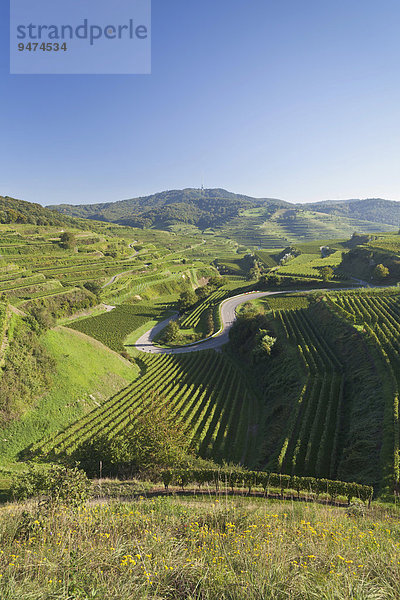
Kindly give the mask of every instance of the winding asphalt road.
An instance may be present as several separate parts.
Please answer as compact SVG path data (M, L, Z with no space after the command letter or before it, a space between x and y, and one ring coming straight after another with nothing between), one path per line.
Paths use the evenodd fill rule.
M177 313L159 323L140 337L134 345L136 349L147 353L170 354L180 354L212 349L218 350L229 341L229 332L236 318L236 310L238 306L248 301L268 296L291 293L303 293L308 294L314 292L331 291L343 291L347 289L356 289L359 287L365 287L374 288L387 286L378 286L356 278L351 278L359 285L336 288L307 290L302 289L296 290L285 290L273 292L258 292L260 291L249 292L229 298L223 301L220 307L222 326L219 332L210 337L198 342L174 348L162 348L154 345L153 341L160 331L165 328L170 321L177 318Z
M221 307L221 317L222 325L221 330L205 340L184 346L173 348L161 348L156 346L152 343L154 339L167 324L172 320L176 318L176 314L162 321L144 334L136 341L135 346L136 349L144 352L158 354L180 354L212 349L217 350L229 342L229 332L236 318L236 311L237 307L245 302L266 296L287 293L287 290L276 292L250 292L229 298L222 302Z

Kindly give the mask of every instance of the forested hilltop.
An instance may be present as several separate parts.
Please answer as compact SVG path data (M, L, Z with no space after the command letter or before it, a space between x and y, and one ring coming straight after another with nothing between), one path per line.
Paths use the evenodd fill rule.
M350 237L354 231L369 233L384 231L395 231L400 222L400 207L397 203L384 200L351 200L343 202L325 202L301 205L270 198L256 198L232 193L222 189L189 189L171 190L149 196L108 203L76 206L72 205L51 206L50 208L69 216L112 222L117 224L143 228L154 228L186 234L195 232L207 235L215 235L231 239L247 247L260 248L281 248L291 243L345 237Z
M18 223L19 224L32 224L42 226L63 226L70 225L68 226L78 225L78 220L71 219L68 215L64 215L58 214L54 211L43 207L39 204L35 204L22 200L11 198L7 196L0 196L0 224Z
M327 201L316 203L312 203L304 206L309 209L334 215L340 216L361 218L367 221L390 224L397 227L400 223L400 202L392 201L379 198L369 198L371 199L357 200L335 201Z
M262 206L272 209L281 208L289 204L283 201L272 199L258 199L232 193L222 189L196 189L188 188L181 190L173 190L161 192L150 196L129 199L117 202L99 204L75 206L71 205L50 206L49 208L57 210L63 214L99 220L103 220L136 227L158 227L164 228L179 222L191 224L203 229L223 225L233 218L239 215L241 211Z

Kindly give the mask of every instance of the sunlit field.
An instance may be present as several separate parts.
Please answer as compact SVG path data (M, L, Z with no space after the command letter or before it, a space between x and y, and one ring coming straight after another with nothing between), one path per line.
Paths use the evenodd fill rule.
M394 599L400 597L400 524L397 516L382 512L378 506L369 510L358 504L347 509L313 504L268 501L264 499L218 497L142 498L133 503L93 504L77 511L59 509L44 516L32 505L10 505L2 508L0 514L1 542L0 575L1 599L108 599L239 599L243 598L266 599Z

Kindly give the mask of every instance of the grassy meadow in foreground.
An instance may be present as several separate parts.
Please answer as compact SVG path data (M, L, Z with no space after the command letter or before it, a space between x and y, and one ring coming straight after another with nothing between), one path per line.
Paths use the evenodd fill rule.
M0 597L4 600L66 600L186 599L336 599L400 599L400 524L398 518L374 507L363 516L360 508L351 515L343 509L311 504L210 496L206 498L143 498L133 503L94 504L77 512L62 510L43 516L31 505L10 505L0 508Z

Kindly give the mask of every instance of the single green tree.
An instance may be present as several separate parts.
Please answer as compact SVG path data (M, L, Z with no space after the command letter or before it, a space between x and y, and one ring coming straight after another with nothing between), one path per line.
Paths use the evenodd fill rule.
M254 350L254 354L257 356L261 356L270 355L273 347L277 340L277 339L270 335L268 331L261 329L257 335L255 339L256 343Z
M380 281L388 277L390 273L388 268L382 264L378 264L375 268L373 272L373 278L376 280Z
M192 288L182 291L178 300L178 305L181 312L183 312L189 309L193 306L198 302L198 297Z
M60 237L60 244L62 248L66 249L70 249L74 248L76 240L75 235L71 232L63 232Z
M253 319L259 314L263 313L263 309L257 306L250 302L245 302L240 308L240 317L247 319Z
M175 320L171 320L165 329L163 337L164 342L169 343L176 341L179 337L180 329L178 322Z
M320 271L323 281L326 282L330 281L333 277L334 273L333 268L329 266L323 266Z
M225 279L219 275L215 275L217 276L211 276L208 281L208 286L213 289L217 289L221 287L225 284Z
M174 418L164 400L159 397L154 397L141 415L132 418L130 425L111 438L104 434L86 441L76 450L74 458L80 461L81 466L91 477L99 474L100 464L103 475L119 475L130 476L144 472L148 475L159 472L160 468L174 467L179 468L192 457L189 447L188 438L183 428Z
M195 291L196 296L198 301L201 301L208 297L212 292L212 291L207 284L204 286L198 287Z
M147 410L137 420L133 428L114 440L111 444L112 463L122 462L129 463L132 468L139 470L150 470L154 468L179 466L188 454L188 439L183 430L172 417L162 399L154 398Z

